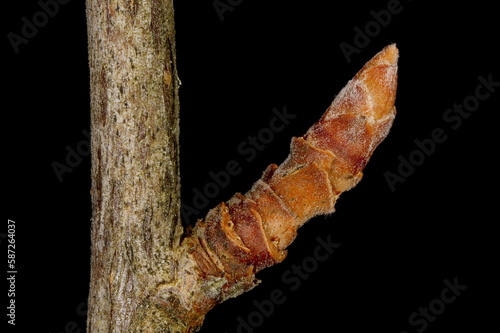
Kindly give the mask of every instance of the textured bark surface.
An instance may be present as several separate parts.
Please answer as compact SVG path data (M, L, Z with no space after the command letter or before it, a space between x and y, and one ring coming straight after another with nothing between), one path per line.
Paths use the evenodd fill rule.
M169 331L168 324L172 323L166 311L153 300L159 285L173 281L176 258L172 250L178 246L182 230L179 216L180 198L179 154L178 139L179 124L178 81L175 66L174 18L172 1L146 0L87 0L87 9L91 95L92 173L92 253L88 324L88 332L128 332L133 331L156 332Z
M361 178L363 169L376 147L387 135L395 115L395 101L398 52L394 45L388 46L363 67L339 94L322 118L302 137L292 139L290 156L280 165L270 165L262 176L246 194L239 194L214 208L191 230L184 235L179 216L180 209L178 81L175 64L175 32L172 0L87 0L90 78L91 83L92 177L92 254L88 322L88 332L194 332L200 327L207 312L219 303L253 288L257 283L255 272L285 259L287 247L294 239L300 226L313 216L333 212L335 203L340 194L356 185Z

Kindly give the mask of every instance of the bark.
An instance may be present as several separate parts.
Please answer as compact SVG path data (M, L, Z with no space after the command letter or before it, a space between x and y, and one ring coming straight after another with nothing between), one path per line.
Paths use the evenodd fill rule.
M176 258L173 250L178 246L182 230L179 214L180 200L179 151L179 122L178 81L175 65L174 15L172 1L148 0L87 0L87 9L91 95L92 199L92 252L88 323L88 332L165 332L178 330L164 309L154 301L159 285L169 283L174 279Z
M88 332L194 332L200 327L206 314L216 305L253 288L258 283L255 272L284 260L287 247L294 239L300 226L313 216L333 212L335 203L341 193L350 189L361 179L363 169L376 147L387 135L395 115L395 100L398 52L394 45L387 47L363 67L338 95L322 118L303 137L293 138L289 157L280 165L270 165L263 175L247 193L239 194L214 208L190 230L184 234L180 219L179 132L178 80L175 63L174 17L172 0L87 0L90 78L91 82L92 210L92 252L88 323Z

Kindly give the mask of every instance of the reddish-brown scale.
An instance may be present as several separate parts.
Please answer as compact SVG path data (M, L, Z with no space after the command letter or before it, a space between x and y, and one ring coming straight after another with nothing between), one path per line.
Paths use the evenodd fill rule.
M192 254L201 274L208 278L224 278L224 290L230 295L252 288L254 284L254 274L261 269L282 261L286 255L286 248L296 237L298 228L309 219L319 214L332 213L337 199L341 193L355 186L362 177L362 171L377 146L387 135L395 116L394 104L396 92L398 51L394 44L385 48L369 61L340 92L322 117L301 137L292 139L289 157L280 165L271 164L261 177L246 194L238 193L225 203L220 204L209 212L206 218L200 221L185 241L191 244ZM200 308L211 307L212 302L209 296Z

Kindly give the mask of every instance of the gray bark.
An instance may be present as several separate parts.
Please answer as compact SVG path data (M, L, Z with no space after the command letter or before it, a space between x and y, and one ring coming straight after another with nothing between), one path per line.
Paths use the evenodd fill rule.
M158 286L167 284L175 279L176 249L179 245L182 229L179 213L180 201L179 148L179 122L178 81L175 64L174 12L172 0L87 0L88 41L91 93L92 201L92 251L88 322L88 332L166 332L179 330L169 311L156 300Z

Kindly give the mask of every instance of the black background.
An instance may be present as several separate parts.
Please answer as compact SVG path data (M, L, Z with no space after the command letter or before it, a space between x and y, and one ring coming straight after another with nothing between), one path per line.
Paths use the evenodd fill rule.
M220 19L211 0L201 1L175 1L179 76L181 80L181 154L182 202L191 204L194 190L210 182L209 172L222 171L229 160L240 161L242 169L198 217L235 192L247 190L269 163L279 163L286 157L291 136L301 136L323 113L335 95L364 63L387 44L396 43L400 51L397 117L390 135L376 151L359 186L341 196L334 215L315 218L301 228L285 262L257 274L264 281L252 291L218 306L207 316L201 332L238 332L238 318L258 318L254 301L268 300L272 290L280 289L286 299L251 330L255 332L321 331L328 332L416 332L422 325L410 326L408 317L440 296L446 278L468 288L425 328L424 332L482 332L498 326L498 276L493 272L498 263L497 247L498 202L498 88L454 131L443 119L446 110L474 95L479 75L500 82L498 22L492 2L480 1L457 2L401 1L402 10L347 62L338 44L343 42L354 45L355 27L362 29L374 19L370 12L386 9L389 1L242 1ZM58 13L15 53L7 37L8 32L20 33L23 15L29 18L40 9L35 0L5 3L3 39L6 71L4 105L7 151L3 163L8 186L4 189L6 218L16 221L16 331L57 332L77 332L85 328L84 308L88 292L90 252L90 156L86 156L60 183L51 165L55 161L64 163L67 145L74 149L87 138L81 132L89 129L89 87L84 2L74 0L60 7ZM434 128L442 128L447 138L392 192L383 174L389 171L398 173L399 156L406 158L417 149L415 140L429 139ZM249 163L236 147L269 125L273 108L284 109L297 116ZM342 245L292 291L282 276L312 256L320 235ZM2 237L2 253L6 253L6 239Z

